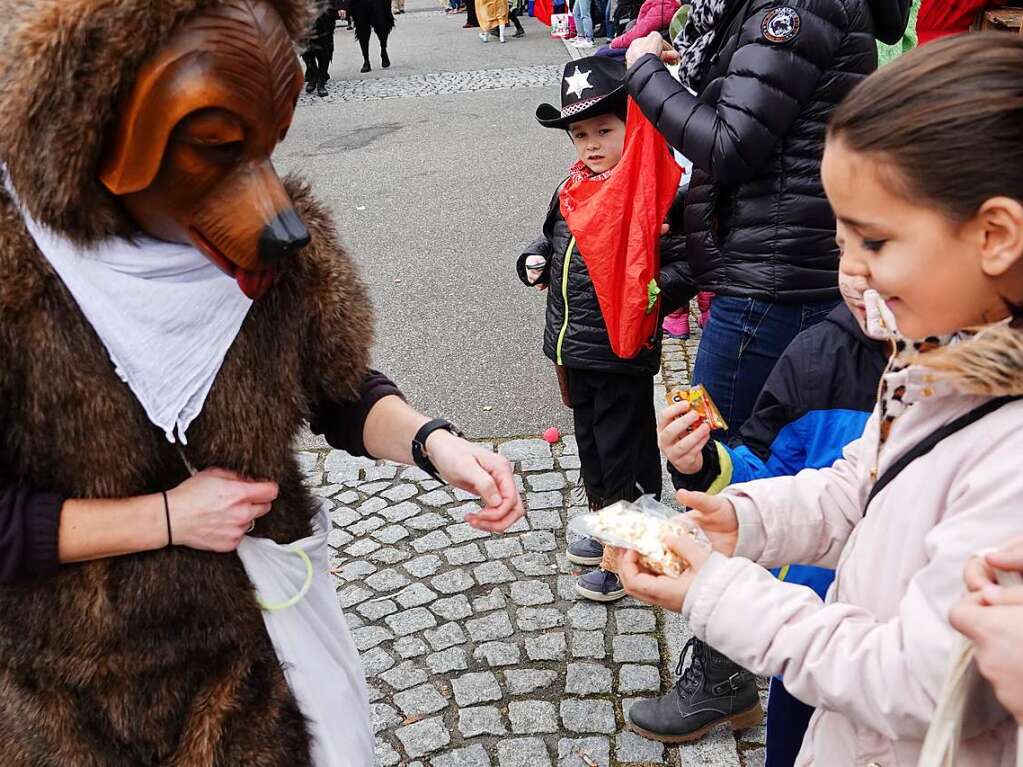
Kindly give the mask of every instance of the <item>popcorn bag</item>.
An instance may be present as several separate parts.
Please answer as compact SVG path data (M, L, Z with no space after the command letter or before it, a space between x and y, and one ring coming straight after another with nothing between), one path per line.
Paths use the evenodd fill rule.
M651 496L644 496L636 502L619 501L595 513L583 514L572 519L568 526L569 530L580 535L596 539L606 546L638 551L641 564L652 571L671 576L678 576L689 568L689 563L663 544L664 535L669 532L677 532L680 528L709 551L711 547L710 541L699 527L672 509L658 502ZM617 556L605 554L604 568L617 572Z

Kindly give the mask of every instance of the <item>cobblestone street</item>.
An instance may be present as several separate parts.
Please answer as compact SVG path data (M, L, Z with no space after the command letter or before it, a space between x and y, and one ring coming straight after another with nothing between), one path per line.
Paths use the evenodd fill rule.
M679 649L688 636L681 620L628 598L607 606L577 599L573 586L580 569L565 560L566 521L586 510L579 502L579 461L572 436L552 447L536 437L502 440L495 448L515 464L517 480L526 500L527 516L502 536L471 529L462 519L475 506L469 494L441 486L418 469L354 458L340 451L306 450L301 454L315 492L333 503L332 561L340 599L361 655L369 682L379 765L429 765L433 767L541 767L548 765L586 767L628 764L755 766L763 763L763 728L735 735L722 728L697 745L670 750L625 730L624 715L634 700L669 690ZM669 341L666 346L665 372L669 385L686 382L694 342Z

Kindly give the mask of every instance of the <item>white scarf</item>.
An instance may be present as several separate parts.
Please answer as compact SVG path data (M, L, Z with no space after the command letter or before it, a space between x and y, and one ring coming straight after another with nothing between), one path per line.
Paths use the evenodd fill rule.
M105 347L119 377L130 387L152 423L162 429L170 442L187 443L185 435L190 424L200 414L229 348L233 343L252 304L235 282L192 246L169 243L140 235L134 242L113 237L87 249L77 247L66 238L35 221L22 209L26 226L40 251L61 278ZM8 180L7 189L18 200Z
M718 32L718 27L723 18L728 7L733 0L694 0L682 30L672 43L681 56L679 75L680 81L692 91L696 93L702 76L707 53Z

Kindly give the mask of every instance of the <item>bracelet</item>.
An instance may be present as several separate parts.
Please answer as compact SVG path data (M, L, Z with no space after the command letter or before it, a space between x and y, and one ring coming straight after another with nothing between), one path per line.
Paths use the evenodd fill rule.
M161 491L164 503L167 532L167 542L166 546L169 547L174 545L173 541L169 505L168 495L166 491Z

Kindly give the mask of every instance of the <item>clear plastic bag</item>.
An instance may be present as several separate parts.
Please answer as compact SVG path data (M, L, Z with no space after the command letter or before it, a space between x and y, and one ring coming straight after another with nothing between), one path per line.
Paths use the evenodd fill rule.
M652 496L644 496L635 502L620 501L597 512L580 515L570 520L568 527L571 532L595 539L607 546L638 551L641 564L655 572L672 576L680 576L689 566L688 562L664 545L663 541L665 533L682 531L690 536L709 551L711 547L710 541L702 530L685 516L655 500Z

